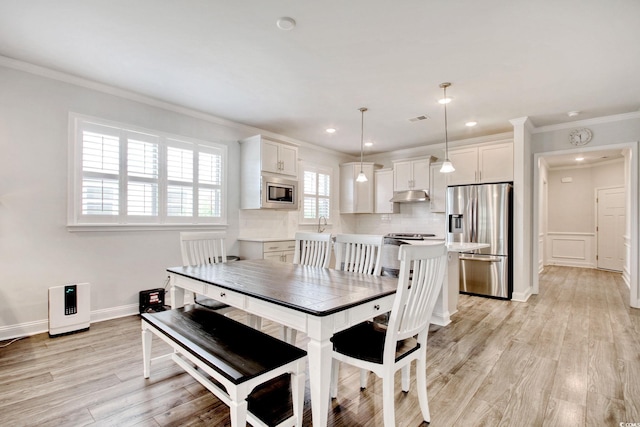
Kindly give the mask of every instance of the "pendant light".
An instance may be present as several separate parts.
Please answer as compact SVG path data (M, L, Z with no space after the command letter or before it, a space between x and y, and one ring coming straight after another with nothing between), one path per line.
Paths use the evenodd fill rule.
M444 93L444 97L440 102L444 104L445 138L445 159L440 170L441 173L450 173L455 171L455 169L448 157L448 142L447 119L447 103L451 101L447 98L446 91L447 87L451 86L451 83L445 82L446 83L441 83L439 87L443 89Z
M368 109L364 107L362 107L358 110L361 112L361 151L360 172L356 178L356 182L366 182L369 180L366 176L363 171L363 153L364 147L363 134L364 124L363 126L364 120L364 114Z

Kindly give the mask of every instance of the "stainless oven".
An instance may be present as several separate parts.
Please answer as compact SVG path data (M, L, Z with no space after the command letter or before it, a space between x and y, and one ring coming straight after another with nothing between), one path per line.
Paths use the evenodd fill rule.
M265 175L262 176L261 208L282 209L287 209L298 210L298 181Z

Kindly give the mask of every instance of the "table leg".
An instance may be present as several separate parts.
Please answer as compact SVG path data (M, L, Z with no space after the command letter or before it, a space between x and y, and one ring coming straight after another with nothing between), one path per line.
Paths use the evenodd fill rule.
M313 426L326 426L327 422L329 406L329 400L331 373L332 344L328 339L320 341L316 339L311 338L307 347L309 363L309 373L310 389L312 409L312 418Z
M170 291L171 303L171 308L179 308L184 306L184 288L176 286L174 277L171 277L170 281L171 281Z

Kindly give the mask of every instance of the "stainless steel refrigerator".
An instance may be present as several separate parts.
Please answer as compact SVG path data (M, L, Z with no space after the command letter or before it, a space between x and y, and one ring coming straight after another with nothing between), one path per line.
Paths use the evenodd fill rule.
M512 216L513 206L513 187L511 183L500 183L496 184L483 184L448 187L447 198L448 242L465 242L486 243L491 245L487 248L460 254L460 292L465 293L507 299L511 299L513 286L513 269L512 264L513 244L512 240L513 232Z

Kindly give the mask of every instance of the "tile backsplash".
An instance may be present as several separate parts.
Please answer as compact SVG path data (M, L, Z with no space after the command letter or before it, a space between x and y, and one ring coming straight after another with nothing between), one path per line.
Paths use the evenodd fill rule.
M345 214L341 215L337 212L333 212L333 217L325 231L333 234L344 233L383 234L394 232L432 233L441 238L445 238L445 213L431 213L428 203L402 203L400 207L400 213L394 214ZM318 226L314 224L300 224L299 211L263 210L239 210L239 237L262 238L270 238L274 237L293 238L296 231L315 231Z

